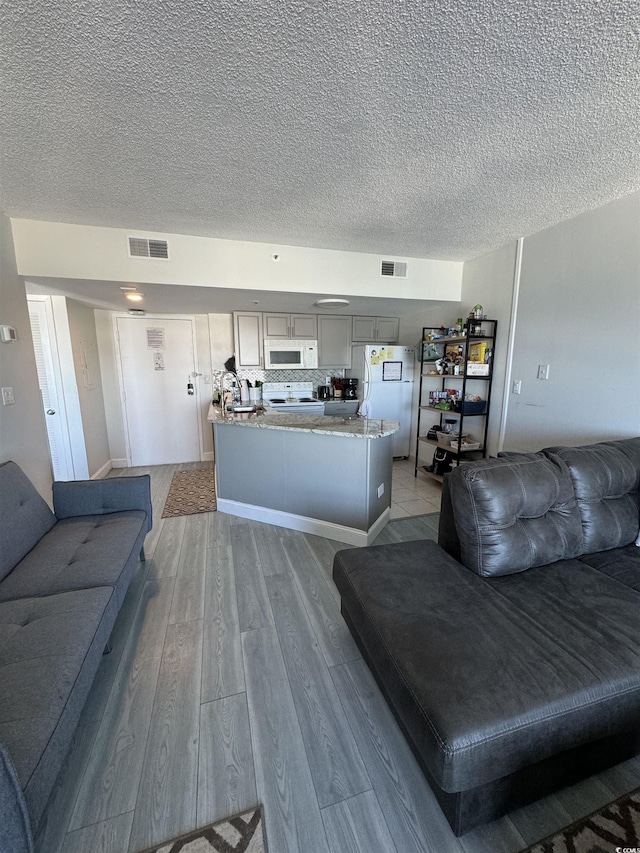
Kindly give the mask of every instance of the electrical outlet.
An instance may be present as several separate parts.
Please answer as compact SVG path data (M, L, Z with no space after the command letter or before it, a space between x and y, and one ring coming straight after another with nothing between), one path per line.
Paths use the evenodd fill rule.
M378 498L381 498L383 495L385 490L384 486L384 482L383 484L380 484L378 488L377 493Z
M1 389L2 395L2 401L4 406L13 405L15 402L13 388L11 387L4 387Z
M542 380L548 380L549 376L549 364L540 364L538 367L537 379Z
M522 383L521 380L514 380L512 384L512 393L518 395L522 394L521 393L521 387Z

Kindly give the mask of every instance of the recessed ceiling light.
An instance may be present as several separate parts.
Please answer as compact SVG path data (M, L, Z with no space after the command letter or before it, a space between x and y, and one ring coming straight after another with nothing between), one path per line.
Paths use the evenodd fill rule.
M317 300L314 304L319 307L325 307L323 308L334 307L343 307L349 305L349 300L342 298L322 298L324 299Z
M143 300L144 294L136 291L125 292L125 297L129 300L133 302L140 302Z

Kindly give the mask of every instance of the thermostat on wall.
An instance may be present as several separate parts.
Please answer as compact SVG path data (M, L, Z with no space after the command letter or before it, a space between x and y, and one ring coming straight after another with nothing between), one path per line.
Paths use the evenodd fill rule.
M13 342L17 341L17 334L15 328L7 325L0 325L0 340L3 342Z

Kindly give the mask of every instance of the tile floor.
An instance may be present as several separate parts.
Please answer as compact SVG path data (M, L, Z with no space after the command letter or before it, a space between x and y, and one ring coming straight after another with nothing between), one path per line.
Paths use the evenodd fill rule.
M392 519L425 514L440 511L441 489L441 484L419 471L418 476L414 478L414 463L412 459L406 460L395 460L393 464L392 483L392 499L390 517Z

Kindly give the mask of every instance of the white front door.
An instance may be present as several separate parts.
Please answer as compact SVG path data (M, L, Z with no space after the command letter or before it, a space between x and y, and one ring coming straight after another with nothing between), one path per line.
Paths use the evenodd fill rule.
M191 318L146 317L120 317L116 318L130 463L133 467L194 461L201 460L201 446L197 384L192 375L196 372L195 323Z
M36 363L38 379L43 404L52 471L55 480L74 480L74 474L70 438L59 366L59 360L49 301L28 299L28 306Z

